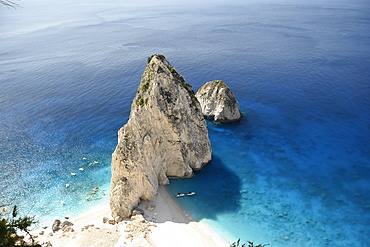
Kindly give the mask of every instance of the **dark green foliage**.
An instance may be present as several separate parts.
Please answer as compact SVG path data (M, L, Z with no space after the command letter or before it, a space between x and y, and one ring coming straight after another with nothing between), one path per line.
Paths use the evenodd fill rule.
M182 76L183 75L178 74L177 70L173 67L171 67L170 72L180 81L182 86L188 91L190 95L194 94L194 90L193 92L192 87L189 83L186 82Z
M189 90L191 87L192 86L188 83L184 81L182 81L182 84L185 89L189 91Z
M220 88L226 88L227 87L226 83L220 80L219 82L218 80L217 87Z
M145 105L145 101L142 97L138 97L136 101L136 104L141 107Z
M197 106L196 108L198 100L195 96L194 93L190 94L189 92L192 101L191 104L191 106L195 108L197 112L198 111L200 110Z
M173 66L172 68L171 66L170 71L173 75L178 77L181 81L184 81L183 76L182 78L182 74L181 76Z
M148 58L147 62L149 63L154 56L156 56L161 60L163 61L165 58L163 55L157 54L155 54L149 57Z
M164 55L157 54L154 56L156 56L162 61L166 59Z
M182 76L182 74L181 76L173 66L172 68L171 66L170 71L176 78L177 76L179 80L180 79L183 83L184 81L184 80Z
M178 73L174 67L173 66L170 70L171 73L174 74L178 74Z
M162 67L160 66L158 66L157 71L157 73L163 73L164 71Z
M41 247L41 245L37 244L34 240L32 236L29 231L29 227L33 224L38 223L34 219L34 217L28 217L30 216L22 217L17 217L18 213L17 212L17 206L14 206L11 218L4 218L6 217L0 219L0 247L28 246ZM23 240L23 236L18 235L19 231L27 233L30 238L32 242L30 243L25 243Z
M140 87L140 89L144 91L144 92L149 89L150 81L151 80L147 80L143 82L142 83Z
M238 240L230 245L230 247L264 247L269 245L271 244L264 244L254 245L254 243L250 241L247 241L248 245L244 244L240 245L240 239L238 239Z
M167 91L163 91L160 93L164 96L163 97L167 102L167 103L171 104L174 103L174 99L171 94L171 93Z

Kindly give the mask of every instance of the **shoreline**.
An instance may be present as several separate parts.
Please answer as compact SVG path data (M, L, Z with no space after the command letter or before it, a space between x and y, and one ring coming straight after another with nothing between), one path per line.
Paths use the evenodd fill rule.
M105 247L112 246L116 247L121 246L152 246L156 247L177 246L184 246L201 247L205 246L226 247L230 246L227 240L214 231L205 223L201 221L194 221L190 217L172 197L164 186L159 186L158 190L158 194L153 201L142 201L137 208L144 210L144 217L141 215L137 215L118 223L113 224L109 204L100 205L88 211L70 219L61 220L62 222L66 220L73 223L73 226L66 226L53 234L51 226L46 229L40 229L33 231L33 235L38 237L34 239L44 246L49 242L53 247L72 246L96 246ZM103 218L110 221L103 223Z

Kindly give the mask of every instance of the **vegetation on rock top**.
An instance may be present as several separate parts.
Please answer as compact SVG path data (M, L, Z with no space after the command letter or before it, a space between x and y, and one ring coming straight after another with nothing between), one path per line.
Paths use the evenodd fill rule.
M226 83L221 80L218 80L220 81L216 81L218 82L217 85L218 88L227 88L228 86L227 87Z

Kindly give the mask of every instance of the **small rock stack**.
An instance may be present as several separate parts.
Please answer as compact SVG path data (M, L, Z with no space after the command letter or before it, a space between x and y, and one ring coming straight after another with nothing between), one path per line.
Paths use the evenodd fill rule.
M218 123L225 122L231 122L239 120L242 116L240 110L240 106L233 93L226 83L220 80L215 80L206 83L200 88L196 94L196 96L201 106L202 112L205 117L214 121Z

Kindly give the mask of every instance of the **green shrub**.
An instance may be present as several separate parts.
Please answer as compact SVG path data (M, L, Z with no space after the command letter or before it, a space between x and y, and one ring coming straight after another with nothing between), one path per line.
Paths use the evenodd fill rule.
M136 104L141 107L144 106L145 102L145 100L141 97L140 97L136 100Z
M142 83L142 84L140 88L142 88L140 89L144 91L144 92L148 90L149 89L150 81L151 80L147 80L143 82Z
M41 245L37 244L34 240L32 236L29 231L29 227L33 224L38 223L34 219L34 217L28 217L30 216L22 217L17 217L18 212L17 211L17 206L14 206L11 217L9 218L2 217L0 220L0 247L28 246L41 247ZM23 240L24 237L18 234L20 232L25 232L30 238L32 242L30 243L25 243Z
M254 245L254 243L250 241L247 241L248 245L244 244L240 245L240 239L238 239L238 240L230 245L230 247L264 247L269 245L271 244L264 244Z
M174 74L178 74L175 68L173 66L170 70L171 73Z
M216 86L219 88L226 88L227 87L226 83L220 80L220 82L219 80Z

